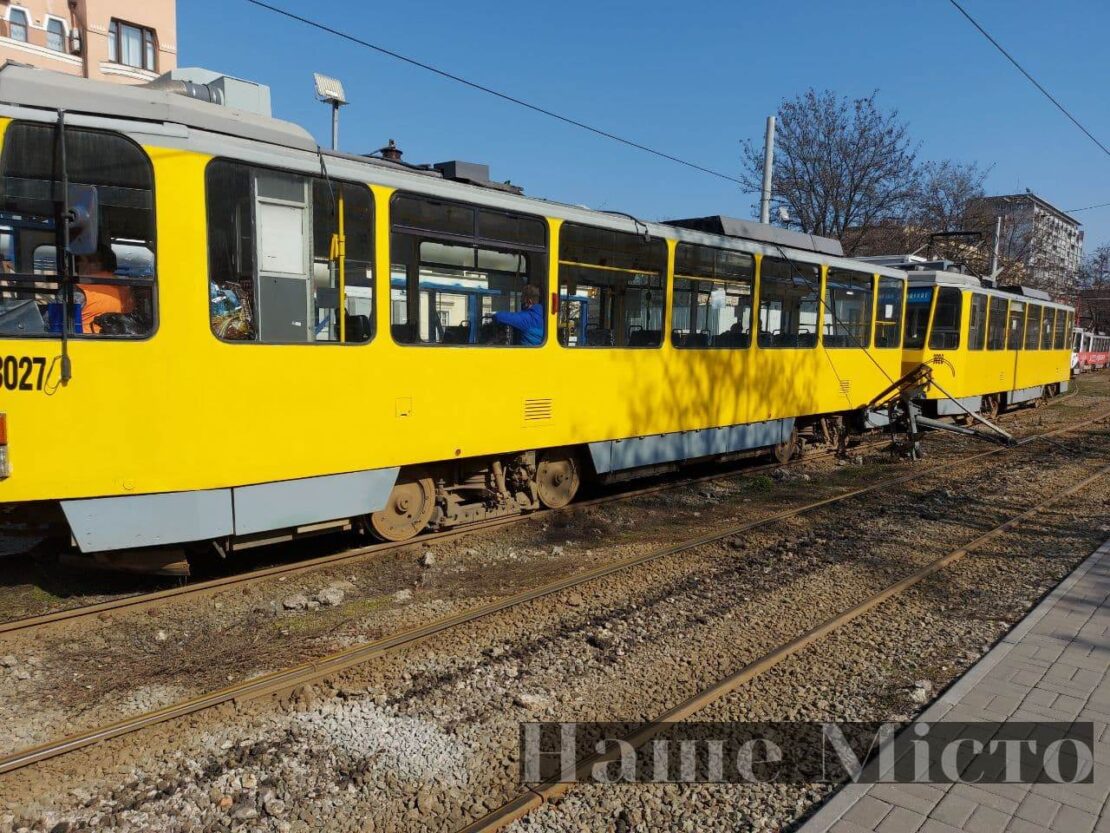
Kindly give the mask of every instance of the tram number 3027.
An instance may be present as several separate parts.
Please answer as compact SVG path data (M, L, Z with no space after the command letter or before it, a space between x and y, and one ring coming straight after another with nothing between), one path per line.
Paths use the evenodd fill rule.
M46 359L41 357L28 357L7 356L0 358L0 389L25 391L42 390L46 367Z

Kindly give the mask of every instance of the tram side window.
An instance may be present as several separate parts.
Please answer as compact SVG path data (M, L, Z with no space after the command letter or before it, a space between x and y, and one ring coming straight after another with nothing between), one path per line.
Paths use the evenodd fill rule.
M829 268L826 281L826 299L824 307L824 326L823 343L826 348L869 348L873 300L873 275L838 269Z
M1025 316L1025 304L1021 302L1011 302L1009 309L1008 329L1007 344L1006 349L1011 350L1019 350L1022 344L1023 328L1023 324Z
M970 299L969 324L969 333L968 346L969 350L981 350L986 346L987 328L987 312L988 296L978 293L972 293Z
M684 243L676 246L674 284L671 323L671 342L677 348L746 348L751 344L752 300L754 278L754 259L750 254Z
M543 301L546 284L546 223L540 218L506 213L412 194L396 194L391 203L391 274L390 283L391 329L394 340L401 344L447 345L507 345L536 346L544 342L547 318ZM493 320L497 313L526 313L513 328ZM523 310L523 289L532 284L540 301Z
M958 349L960 345L960 335L962 304L963 294L961 290L950 287L940 287L937 299L929 341L929 348L935 350Z
M934 288L930 286L911 286L907 293L907 305L904 336L904 347L908 349L922 349L925 345L929 316L931 311Z
M901 279L880 276L875 331L875 348L896 348L900 346L902 309L905 284Z
M809 348L816 347L819 323L819 267L812 264L763 257L760 269L759 322L758 347L763 348Z
M1057 313L1057 309L1045 307L1043 311L1043 315L1041 329L1041 340L1040 349L1045 350L1051 350L1053 346L1054 333L1056 325Z
M665 290L664 283L667 261L667 248L663 240L630 233L575 224L565 224L561 230L559 248L559 343L566 347L585 347L652 348L661 346L664 323Z
M56 126L15 122L6 131L0 174L0 331L5 336L61 335L64 320L70 335L134 338L148 336L155 327L156 235L153 168L141 147L119 134L83 128L65 128L65 152L71 202L96 191L98 234L95 254L70 259L68 273L75 277L68 288L58 279L62 262L57 243L62 204L54 199L60 191L60 136Z
M988 340L987 344L988 350L1003 350L1006 346L1007 324L1007 300L996 296L990 296L988 315Z
M1058 311L1057 325L1054 342L1054 349L1059 350L1065 349L1071 331L1071 319L1070 312L1063 310Z
M214 334L223 340L265 343L365 343L373 336L372 252L372 206L370 190L365 186L259 168L224 160L210 162L207 172L210 325ZM339 236L342 216L343 241Z
M1039 344L1042 307L1030 304L1028 308L1028 312L1026 318L1024 334L1024 350L1038 350Z

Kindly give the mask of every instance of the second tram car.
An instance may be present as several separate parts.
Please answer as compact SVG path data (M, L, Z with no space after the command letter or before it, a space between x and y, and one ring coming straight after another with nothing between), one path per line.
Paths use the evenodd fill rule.
M1074 309L1052 301L1046 293L1025 287L992 288L976 277L944 268L950 264L904 263L909 270L904 333L903 370L909 372L925 362L932 366L934 383L925 393L924 409L927 416L961 415L968 410L992 415L1009 406L1040 401L1066 391L1069 385L1071 348L1068 335L1074 324Z

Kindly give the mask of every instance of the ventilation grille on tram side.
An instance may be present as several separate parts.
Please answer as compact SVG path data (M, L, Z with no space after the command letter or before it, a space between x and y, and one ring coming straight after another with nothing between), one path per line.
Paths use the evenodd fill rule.
M542 399L528 399L524 400L524 420L526 425L551 420L553 412L553 400L549 398Z

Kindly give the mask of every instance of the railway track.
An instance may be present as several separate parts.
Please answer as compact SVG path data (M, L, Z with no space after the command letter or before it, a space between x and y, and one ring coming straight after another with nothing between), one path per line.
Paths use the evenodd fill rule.
M405 541L379 543L349 549L310 559L291 562L136 595L0 622L0 637L113 612L140 611L183 598L198 598L237 586L246 586L270 578L301 574L344 563L365 561L408 547L447 541L477 532L545 518L550 515L626 500L704 483L739 477L752 477L771 471L832 456L836 453L834 448L808 454L785 463L774 462L700 476L679 479L630 490L625 490L573 503L565 507L475 522L449 531L425 534ZM851 446L853 450L867 450L887 445L889 441L882 439Z
M566 507L482 521L447 531L422 535L408 541L379 543L357 547L305 560L295 561L173 587L6 621L0 623L0 638L58 624L124 611L139 612L185 598L199 598L238 586L245 587L270 578L299 575L349 562L356 563L377 558L406 547L448 541L473 533L544 518L549 515L626 500L704 483L739 477L753 477L767 472L833 456L837 451L830 448L783 463L773 462L694 477L688 477L630 490L625 490L570 504ZM854 446L852 450L868 450L886 445L885 434ZM1052 404L1060 404L1079 394L1077 386L1074 391L1054 400Z
M165 707L126 718L113 723L0 757L0 775L167 721L176 719L227 703L240 702L289 691L419 642L432 636L547 596L757 528L772 525L780 521L949 469L953 462L948 461L877 482L752 521L719 529L707 534L604 565L380 639L347 648L323 657L220 689ZM1015 446L997 447L962 458L957 462L965 463L1005 453L1110 419L1108 410L1096 416L1025 438ZM1074 491L1069 489L1003 525L1000 530ZM997 532L993 530L972 543L977 546Z
M966 544L939 557L901 579L888 585L857 604L828 619L795 638L782 644L700 691L624 737L623 741L634 749L642 747L664 730L668 724L686 720L818 641L851 623L876 607L908 590L935 573L956 563L972 552L1044 510L1081 491L1110 474L1110 466L1106 466L1065 490L1057 493L999 524ZM566 794L573 787L572 780L588 780L595 766L619 760L621 750L613 744L611 752L592 755L576 763L573 773L564 771L558 780L553 779L531 787L476 821L460 829L457 833L493 833L506 827L550 801Z

